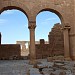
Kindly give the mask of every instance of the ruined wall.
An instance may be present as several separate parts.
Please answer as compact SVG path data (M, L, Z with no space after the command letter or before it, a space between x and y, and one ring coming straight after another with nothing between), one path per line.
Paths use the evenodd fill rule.
M55 24L51 31L51 33L50 31L48 36L49 38L49 44L45 44L45 43L44 39L42 39L40 40L40 44L36 44L35 47L36 45L36 58L46 58L50 56L59 55L64 55L64 41L63 37L62 26L59 24Z
M37 59L44 58L48 57L50 52L49 48L49 44L45 44L45 43L44 39L40 39L40 44L35 44L36 53L36 57Z
M58 22L57 24L55 24L48 36L49 38L49 45L51 52L52 55L63 55L64 53L64 39L63 35L62 24L61 26Z
M19 44L21 47L21 56L28 56L29 54L29 49L30 41L16 41L16 44ZM46 46L47 47L46 45L50 43L48 41L44 41L42 38L40 41L35 41L36 49L41 48ZM36 57L38 52L39 54L40 55L36 58L43 58L42 55L42 54L40 50L36 50L37 52L36 53ZM26 48L26 44L28 44L28 48ZM44 54L44 56L47 56L47 54ZM40 46L37 44L42 44ZM45 47L45 49L46 49L46 48Z
M21 48L20 50L20 45L16 44L3 44L5 45L1 45L0 48L0 59L16 59L20 58L21 54L20 56Z
M25 14L26 14L26 15L28 19L29 25L28 23L29 26L34 25L36 26L36 17L40 12L45 11L50 11L54 13L59 17L61 21L63 26L65 27L67 23L69 27L71 27L69 31L69 41L68 39L69 43L69 47L70 45L69 49L70 47L71 56L75 61L75 0L0 0L0 13L2 13L2 11L10 9L10 10L13 9L17 9L21 11Z

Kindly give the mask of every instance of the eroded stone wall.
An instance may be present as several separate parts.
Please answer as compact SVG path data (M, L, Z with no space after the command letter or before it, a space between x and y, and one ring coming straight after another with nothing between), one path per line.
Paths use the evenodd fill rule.
M57 24L55 24L51 31L51 33L50 31L48 36L49 40L49 45L51 52L52 55L63 55L64 53L64 38L63 34L62 25L61 26L58 22Z
M40 12L45 11L50 11L58 15L60 19L63 26L65 27L67 23L67 26L70 26L70 29L68 33L69 34L68 39L69 37L68 42L69 42L68 45L69 43L69 48L68 48L70 51L70 56L73 57L71 58L75 60L75 0L0 0L0 13L1 13L5 10L12 9L16 9L21 10L25 15L26 13L26 15L28 19L29 24L28 25L31 29L31 26L35 26L32 28L36 27L36 17ZM35 51L34 47L30 47L32 48L31 51L33 53L33 51L35 56ZM34 41L32 37L33 42L32 40L31 44L33 44L33 43L35 40ZM34 57L33 54L31 56ZM67 46L64 46L65 47L67 48ZM63 44L65 45L67 43Z
M1 45L0 48L0 59L4 60L5 59L18 59L22 56L20 55L21 53L20 45L18 44L3 44L5 45Z
M29 55L29 45L30 45L30 41L16 41L16 44L19 44L21 48L21 56L28 56ZM40 44L40 42L39 41L35 41L35 44ZM47 41L45 43L49 43ZM26 44L27 44L27 45ZM27 46L27 47L26 47Z
M55 55L59 56L60 55L64 55L64 42L63 35L62 26L58 23L59 24L55 24L51 31L51 33L50 31L48 36L49 40L49 44L45 44L45 43L44 39L42 39L40 40L40 44L36 44L36 48L35 46L36 50L36 58L46 58L50 56L55 56Z
M49 48L49 44L45 44L45 43L44 39L40 39L40 44L36 44L35 46L36 52L36 58L39 59L48 57L50 52Z

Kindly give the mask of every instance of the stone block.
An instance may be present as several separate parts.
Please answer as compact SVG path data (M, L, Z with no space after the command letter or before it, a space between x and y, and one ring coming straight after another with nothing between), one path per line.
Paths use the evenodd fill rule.
M54 61L53 60L53 57L47 57L47 61L50 62Z
M61 71L59 75L66 75L66 72L64 70L62 73Z

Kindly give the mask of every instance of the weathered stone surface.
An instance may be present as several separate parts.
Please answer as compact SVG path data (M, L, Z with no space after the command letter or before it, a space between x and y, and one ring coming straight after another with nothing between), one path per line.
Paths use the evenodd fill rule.
M20 56L21 52L20 45L18 44L10 44L6 45L1 45L0 48L0 59L3 60L8 59L6 60L11 59L19 59L21 55Z
M54 56L53 59L54 60L64 61L64 56L59 56L61 55L57 56Z
M62 73L61 71L59 75L66 75L66 72L63 71Z
M5 10L12 9L16 9L20 10L25 14L26 14L27 17L29 22L29 27L30 25L30 21L35 22L35 27L36 25L36 16L41 12L45 10L48 11L50 11L58 15L61 21L62 26L66 26L65 25L67 22L68 24L71 28L68 33L68 36L67 36L69 39L67 41L69 48L68 46L70 53L71 51L70 55L73 60L75 60L75 16L74 18L75 14L75 0L0 0L0 13L1 13ZM52 50L54 48L50 49L53 51L54 56L57 52L59 55L60 51L62 54L62 51L56 50L56 49L58 45L60 49L62 47L57 44L54 50ZM43 57L48 57L47 56L47 52L46 55L44 53ZM66 43L65 44L64 42L64 47L67 48L67 45L65 45ZM35 42L35 39L33 39L32 43ZM34 55L32 54L34 58L35 53L35 49L34 51ZM39 57L42 57L40 54L39 53ZM36 46L32 47L34 50L35 47ZM66 53L65 56L67 53L66 51ZM35 33L34 34L35 36ZM35 46L35 43L34 44Z
M53 61L53 57L47 57L47 61L49 62Z
M56 68L56 67L46 67L44 68L44 65L43 68L41 72L42 74L39 74L39 69L36 68L33 68L33 65L31 65L29 64L29 60L0 60L0 75L10 75L11 74L11 75L15 75L16 74L16 75L19 75L20 74L20 75L38 75L39 74L39 75L51 75L51 72L53 75L63 75L64 73L65 75L75 75L75 69L73 69L74 67L71 65L75 63L75 61L67 61L63 63L67 63L67 64L65 64L65 66L68 66L68 69L67 70L64 70L59 68ZM46 59L44 60L44 59L38 60L39 62L46 63L48 65L49 65L48 62L46 61ZM54 62L49 62L50 64L53 64ZM41 64L42 66L43 64ZM72 69L71 69L72 68ZM65 74L66 73L66 74Z
M53 59L56 59L56 60L58 59L58 60L65 60L60 55L63 55L64 56L64 39L63 39L63 31L62 31L62 25L59 24L58 22L57 24L54 25L54 27L52 28L51 32L50 31L48 37L49 37L49 44L45 44L45 42L44 39L42 39L40 40L40 44L36 44L35 47L36 48L36 58L46 58L50 56L55 56L55 58L53 57ZM57 55L55 56L55 55ZM57 56L57 57L56 56ZM59 57L58 57L59 56Z

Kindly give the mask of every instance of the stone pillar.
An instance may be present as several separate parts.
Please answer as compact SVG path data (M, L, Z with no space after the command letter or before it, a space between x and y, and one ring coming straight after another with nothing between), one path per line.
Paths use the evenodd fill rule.
M36 62L36 56L35 43L35 34L36 22L34 21L29 21L29 27L28 27L30 31L30 49L29 47L30 55L30 64L35 64Z
M68 26L64 26L64 31L63 29L64 35L64 56L65 60L71 60L70 56L70 52L69 49L70 51L69 46L69 34L70 26L66 25Z

